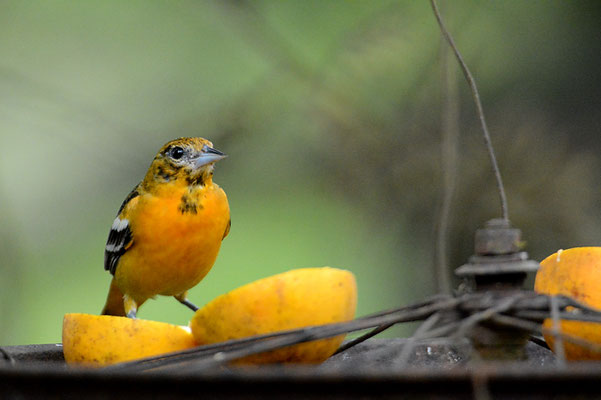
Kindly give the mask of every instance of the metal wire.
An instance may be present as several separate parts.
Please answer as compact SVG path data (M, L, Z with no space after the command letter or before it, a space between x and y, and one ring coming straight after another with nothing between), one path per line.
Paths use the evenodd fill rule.
M437 311L451 309L457 306L461 300L456 298L448 298L432 303L426 303L419 307L409 306L357 319L353 321L279 332L274 334L256 336L245 339L225 342L182 351L125 363L117 364L103 369L108 371L123 370L140 371L189 362L193 362L196 369L207 368L251 355L305 342L332 337L347 333L385 325L392 325L397 323L423 320Z
M386 330L395 324L387 324L379 326L365 334L344 344L339 348L335 351L334 355L341 353L374 336Z
M452 289L447 248L453 195L455 191L458 170L459 106L457 84L457 77L448 47L443 42L445 38L441 38L440 54L441 64L442 80L441 91L442 96L441 117L441 130L442 196L438 219L438 223L436 227L436 249L435 265L437 289L439 293L451 293Z
M550 296L550 300L551 316L553 324L553 331L557 333L561 333L561 323L559 315L559 310L558 301L555 296ZM559 334L555 338L555 343L554 350L558 360L558 365L562 367L565 366L566 361L565 354L565 350L563 338Z
M404 366L408 362L411 355L415 347L416 341L423 339L429 330L440 320L441 316L441 312L433 314L421 324L412 336L407 341L404 345L400 355L397 362L400 366Z
M519 298L517 296L502 299L500 303L494 306L473 314L461 321L460 325L457 331L454 336L457 337L463 337L467 336L468 331L476 325L481 322L491 319L495 315L502 312L509 310L517 301Z
M574 319L601 321L601 312L589 309L580 309L572 299L562 296L552 297L528 291L519 291L509 297L496 297L489 293L465 294L459 297L439 296L414 305L386 311L364 317L348 322L324 325L280 332L220 343L111 366L103 369L107 371L144 371L148 370L175 371L184 368L195 371L203 371L223 365L231 361L252 355L310 341L332 337L351 332L371 329L368 333L348 343L340 348L339 353L398 323L426 320L402 349L400 360L406 362L414 346L416 340L444 337L458 338L468 336L470 330L477 325L488 321L499 325L532 332L542 332L592 350L601 352L601 346L561 332L556 329L541 328L541 320L552 317L554 308L556 313L555 319L567 317ZM444 314L452 318L444 317L445 324L434 327Z
M368 332L367 333L344 344L338 349L336 351L334 355L341 353L358 344L363 342L368 339L386 330L395 324L384 324L386 325L381 325ZM408 306L404 309L416 309L424 306L429 305L437 301L449 299L453 297L445 294L436 294L425 301L414 305ZM386 315L388 313L394 312L394 310L386 311L374 314L372 316Z
M504 186L492 143L485 118L476 83L470 71L457 48L451 35L445 26L437 6L435 0L430 0L431 5L438 24L443 35L452 49L458 61L468 83L469 84L476 107L478 116L482 127L485 144L489 155L495 177L501 204L502 217L505 221L509 220L507 201Z
M494 315L491 319L492 321L501 325L507 326L534 332L540 330L542 333L550 335L556 338L560 336L564 341L583 347L588 350L598 353L601 353L601 345L576 336L564 333L558 332L553 329L543 327L538 323L506 315Z
M14 357L6 350L2 347L0 347L0 352L5 360L6 361L12 365L16 364L15 363Z

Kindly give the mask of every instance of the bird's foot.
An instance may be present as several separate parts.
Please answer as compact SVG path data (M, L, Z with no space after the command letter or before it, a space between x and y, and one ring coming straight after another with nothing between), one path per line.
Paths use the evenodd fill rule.
M195 312L200 308L198 307L187 299L187 292L181 294L180 295L174 296L180 303L186 306Z

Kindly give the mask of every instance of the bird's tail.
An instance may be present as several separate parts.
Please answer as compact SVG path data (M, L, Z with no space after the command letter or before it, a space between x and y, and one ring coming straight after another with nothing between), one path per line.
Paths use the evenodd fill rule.
M101 313L103 315L126 316L124 307L123 294L116 284L114 277L111 282L105 305Z

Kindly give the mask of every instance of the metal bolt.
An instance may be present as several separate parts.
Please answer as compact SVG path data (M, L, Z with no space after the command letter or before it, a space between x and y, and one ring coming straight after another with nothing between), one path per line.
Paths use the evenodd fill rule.
M478 255L498 255L515 253L520 250L521 236L521 230L515 228L511 228L509 221L501 219L494 219L487 222L484 228L477 229L475 237L475 253Z

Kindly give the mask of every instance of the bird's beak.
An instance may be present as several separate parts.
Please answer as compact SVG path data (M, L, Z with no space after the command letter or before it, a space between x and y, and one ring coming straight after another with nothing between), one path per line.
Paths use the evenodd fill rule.
M198 168L205 165L218 161L228 156L220 151L209 146L205 145L202 151L195 161L195 167Z

